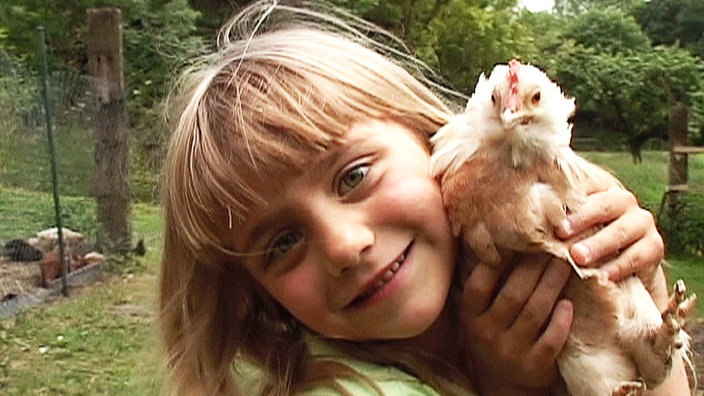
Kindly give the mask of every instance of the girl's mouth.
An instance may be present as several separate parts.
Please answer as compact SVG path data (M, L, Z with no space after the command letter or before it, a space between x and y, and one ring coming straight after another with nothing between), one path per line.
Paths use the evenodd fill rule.
M403 252L388 266L386 270L382 273L371 283L367 289L355 298L349 306L358 306L365 301L379 290L391 280L403 265L408 254L414 243L412 241Z

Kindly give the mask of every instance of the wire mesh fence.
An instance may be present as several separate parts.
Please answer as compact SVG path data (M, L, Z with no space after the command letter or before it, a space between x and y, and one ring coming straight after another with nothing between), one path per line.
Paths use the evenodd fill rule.
M96 124L104 114L96 98L96 79L77 70L48 70L45 74L32 70L0 49L0 253L0 316L23 300L37 300L37 296L46 295L46 290L59 289L67 295L68 277L79 283L90 280L87 269L101 267L104 260L103 249L98 243L103 232L96 215L96 181L95 170Z

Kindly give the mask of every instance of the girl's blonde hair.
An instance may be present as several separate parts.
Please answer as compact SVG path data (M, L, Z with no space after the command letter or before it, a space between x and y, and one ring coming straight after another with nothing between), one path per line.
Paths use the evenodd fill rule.
M339 141L353 122L374 118L393 119L427 136L446 123L453 113L442 99L399 64L379 52L402 54L360 33L374 28L360 21L304 8L290 7L275 1L261 1L246 8L222 30L217 49L185 72L172 98L176 117L164 169L163 196L165 219L165 239L160 278L160 324L171 376L173 394L237 394L231 370L236 359L247 359L264 368L262 394L286 394L320 378L322 370L314 373L308 368L320 365L311 361L300 325L258 287L238 261L243 256L234 251L224 236L233 234L247 215L248 208L262 200L250 183L255 180L276 183L270 176L282 169L304 169L312 157Z

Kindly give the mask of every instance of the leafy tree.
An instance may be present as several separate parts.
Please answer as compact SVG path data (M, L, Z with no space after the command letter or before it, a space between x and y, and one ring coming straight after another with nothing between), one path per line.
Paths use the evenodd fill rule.
M381 26L399 36L408 44L415 55L439 72L441 81L464 93L471 93L480 73L489 71L496 63L508 61L511 57L536 58L537 51L530 34L530 30L523 25L516 12L517 0L363 0L359 1L347 0L338 0L337 4L350 8L354 13Z
M545 65L551 75L556 76L563 87L578 100L577 124L615 132L623 137L635 161L640 161L640 150L650 138L666 139L669 110L676 102L684 102L689 106L691 117L690 134L699 134L701 100L697 99L703 79L701 67L693 57L686 52L673 47L653 47L635 19L624 12L612 8L603 10L590 10L564 20L564 29L554 42L540 42L547 58Z
M644 2L634 11L634 15L654 44L658 45L662 44L671 45L678 43L704 60L704 3L700 0L653 0Z
M201 14L196 23L199 36L208 39L212 39L222 24L239 9L253 0L189 0L189 3L193 9L198 11Z
M33 69L38 71L38 39L36 28L41 25L45 27L53 69L72 69L86 72L85 38L86 12L88 8L109 6L121 8L123 21L125 71L132 109L138 112L153 105L162 95L174 65L182 63L203 46L202 41L194 35L198 13L192 10L186 0L4 0L5 4L0 9L0 25L5 26L5 34L0 36L0 45L16 58L24 61Z
M38 38L37 28L42 25L45 29L49 49L56 67L74 66L81 63L81 28L85 23L85 9L76 2L68 2L60 4L56 1L28 0L5 0L0 8L0 26L4 27L4 34L0 35L0 46L12 56L36 71L40 69L39 63ZM83 18L82 24L73 23L78 15Z
M133 181L139 185L134 189L140 198L150 198L164 146L165 131L161 129L162 112L159 106L166 92L173 72L194 54L203 50L205 46L196 31L196 23L200 15L190 7L187 0L4 0L0 10L0 26L4 27L4 34L0 35L0 45L16 59L23 61L36 75L38 68L38 41L36 26L45 26L52 71L64 70L70 73L87 73L85 41L87 9L109 6L120 8L122 12L126 95L131 127L135 130L132 154Z
M560 0L554 0L554 8L559 15L568 15L572 16L580 14L587 11L597 10L614 9L629 12L638 6L643 0Z
M570 93L578 98L579 111L590 116L589 122L624 135L635 162L641 162L640 151L643 144L651 138L666 138L669 108L677 102L683 102L698 112L702 111L698 96L702 89L704 71L696 59L684 50L668 47L659 47L649 51L610 55L573 43L566 43L561 49L554 64L558 71L560 80Z
M530 29L523 25L512 4L503 4L503 9L496 6L478 6L468 2L454 1L430 23L428 34L438 69L454 86L468 93L472 91L477 79L482 72L489 72L495 64L507 62L511 58L533 59L537 57L537 49L531 37Z
M598 53L615 54L622 54L640 51L646 51L651 48L649 40L633 17L621 11L612 9L604 10L591 10L574 17L567 21L565 29L562 35L562 39L572 40L585 47L595 49Z

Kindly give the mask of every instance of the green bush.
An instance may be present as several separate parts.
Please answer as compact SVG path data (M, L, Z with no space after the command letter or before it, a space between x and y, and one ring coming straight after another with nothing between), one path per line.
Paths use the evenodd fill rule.
M704 194L700 193L671 193L667 199L666 204L660 219L659 225L664 236L667 250L669 254L683 255L694 255L699 256L704 255ZM677 213L676 220L672 213L673 209Z

